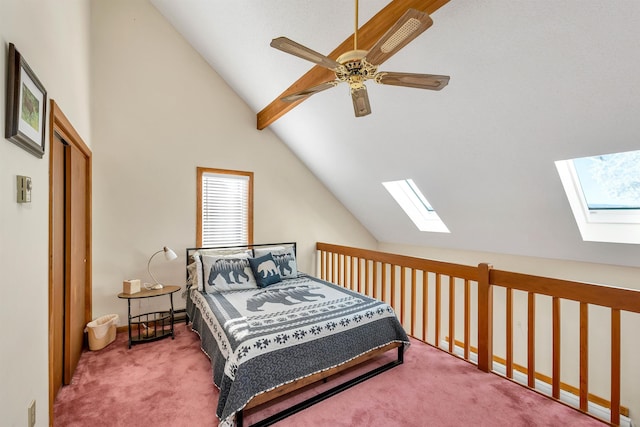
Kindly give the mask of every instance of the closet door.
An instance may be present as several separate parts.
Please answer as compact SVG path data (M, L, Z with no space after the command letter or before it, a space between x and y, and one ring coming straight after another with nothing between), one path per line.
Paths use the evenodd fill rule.
M49 324L49 416L51 424L54 424L53 403L58 392L63 385L70 383L84 346L84 327L92 319L91 268L91 193L92 155L90 150L54 101L51 100L49 139L50 143L50 241Z
M67 317L65 335L65 384L70 383L82 351L84 335L84 328L86 324L86 311L87 299L85 291L87 283L87 220L88 216L87 191L87 173L88 169L87 160L81 151L72 145L67 145L65 149L66 185L66 215L65 222L66 242L65 249L66 253L65 310Z

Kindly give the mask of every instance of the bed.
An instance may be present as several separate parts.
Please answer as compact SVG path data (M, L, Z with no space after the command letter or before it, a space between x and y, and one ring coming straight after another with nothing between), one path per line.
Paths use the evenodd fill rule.
M244 411L358 364L390 350L398 351L396 359L289 408L254 425L269 425L324 399L402 363L404 350L409 344L409 339L391 307L385 303L297 271L295 242L220 248L187 248L188 294L186 311L191 328L200 336L202 350L211 360L214 383L220 391L216 415L220 420L220 426L242 425Z

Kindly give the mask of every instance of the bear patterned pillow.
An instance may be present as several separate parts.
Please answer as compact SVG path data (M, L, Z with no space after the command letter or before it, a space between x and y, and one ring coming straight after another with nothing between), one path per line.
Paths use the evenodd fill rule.
M259 257L267 253L271 253L280 275L281 279L296 278L298 274L296 259L293 246L283 247L285 246L273 246L275 247L257 248L254 249L254 256Z
M258 288L249 263L248 255L240 254L235 255L219 256L213 256L203 255L202 258L204 289L208 293L219 291L249 289L253 289Z
M272 255L269 253L265 255L257 258L250 258L249 262L257 283L258 287L263 288L281 281L281 278Z
M233 249L219 248L204 248L196 251L192 254L195 264L196 274L192 281L192 285L197 287L198 291L203 291L204 289L205 276L202 261L202 256L229 257L233 255L240 258L248 258L253 254L250 250L238 248Z

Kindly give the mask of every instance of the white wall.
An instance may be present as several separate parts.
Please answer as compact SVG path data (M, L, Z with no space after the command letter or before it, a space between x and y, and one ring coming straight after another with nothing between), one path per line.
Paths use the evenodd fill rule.
M401 245L389 243L379 243L377 250L473 266L483 262L492 264L493 268L535 275L640 290L640 269L628 267L481 252L461 251L448 249ZM609 399L610 383L610 310L591 306L589 313L589 391L605 399ZM621 399L622 405L628 407L635 423L640 423L640 385L637 380L640 376L640 364L637 357L640 352L640 342L636 331L640 330L640 314L623 313L621 318L622 332L622 374ZM579 383L579 304L564 301L561 306L562 326L561 330L562 344L561 353L562 381L577 387ZM536 371L551 377L551 298L537 297L536 302ZM514 292L514 362L526 367L527 319L526 295ZM497 287L494 293L494 354L504 357L505 342L504 301L504 291ZM462 340L462 320L456 320L456 339ZM443 332L448 328L448 316L445 312L443 316ZM443 299L448 298L448 290L443 288ZM442 305L445 311L448 306L446 300ZM472 338L472 346L477 343ZM460 295L455 301L461 301Z
M196 166L249 171L254 171L254 242L298 241L299 265L302 271L313 272L316 240L374 248L377 242L362 226L297 159L270 130L256 131L256 116L210 67L147 1L93 0L91 4L92 52L92 126L94 179L93 234L93 317L109 313L120 314L120 324L126 324L126 302L115 297L121 291L123 278L149 279L146 268L149 256L164 245L171 247L180 257L169 263L158 257L153 260L153 273L161 282L183 285L185 276L185 249L196 245ZM140 307L134 304L134 310L146 310L168 304L166 299L142 302ZM177 298L177 306L184 306L184 299Z
M27 424L27 407L32 399L36 399L38 425L46 425L48 421L48 227L49 143L47 134L45 156L40 160L7 140L0 142L0 270L3 274L0 289L0 323L3 327L0 357L0 423L4 426L23 426ZM48 97L55 100L83 138L90 146L89 93L89 3L81 0L0 0L0 80L0 102L1 132L4 137L5 121L6 77L8 44L13 42L48 91ZM28 204L16 204L16 175L27 175L33 179L32 203Z

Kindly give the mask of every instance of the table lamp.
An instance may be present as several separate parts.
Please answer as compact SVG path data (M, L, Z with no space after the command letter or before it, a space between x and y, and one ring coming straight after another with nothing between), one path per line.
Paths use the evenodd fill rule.
M170 261L176 259L177 257L176 253L171 249L165 246L162 249L154 253L150 258L148 262L148 266L147 266L149 274L153 280L153 284L145 284L145 289L162 289L163 285L157 281L151 272L150 267L151 262L154 257L160 253L164 252L165 260Z

